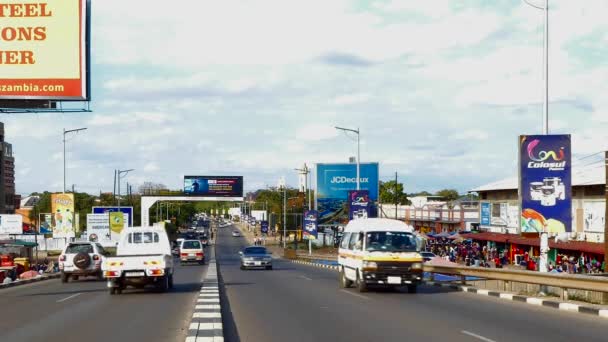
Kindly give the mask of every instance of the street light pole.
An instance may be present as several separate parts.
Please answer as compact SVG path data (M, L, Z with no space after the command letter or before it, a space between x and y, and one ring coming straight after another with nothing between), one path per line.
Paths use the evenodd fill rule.
M132 171L134 171L134 169L129 169L127 170L119 170L117 171L118 177L118 209L120 212L120 203L121 197L120 199L121 193L120 187L121 185L121 178L123 173L125 175Z
M335 127L336 129L344 131L356 133L357 135L357 153L356 180L356 190L360 190L360 131L358 127L355 131L355 129L344 128L336 126Z
M85 127L82 128L75 129L69 130L65 130L67 129L63 128L63 176L63 186L62 193L65 193L66 185L66 135L69 133L81 131L88 129Z

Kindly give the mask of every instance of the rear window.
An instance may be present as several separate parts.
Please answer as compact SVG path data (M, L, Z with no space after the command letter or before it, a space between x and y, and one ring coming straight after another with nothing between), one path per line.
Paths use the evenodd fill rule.
M149 232L137 232L135 233L130 233L128 238L128 242L133 244L150 243L158 243L159 241L159 237L157 233Z
M88 244L70 244L67 248L65 253L68 254L72 254L83 253L90 254L94 253L94 251L92 245Z
M245 249L245 254L266 254L266 248L262 247L250 247Z
M184 241L182 245L182 249L200 249L201 247L200 241Z

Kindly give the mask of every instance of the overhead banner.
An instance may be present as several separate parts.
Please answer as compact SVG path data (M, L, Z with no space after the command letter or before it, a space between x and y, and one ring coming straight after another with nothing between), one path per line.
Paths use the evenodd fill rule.
M348 164L316 164L316 176L315 207L319 213L319 225L326 225L346 224L349 219L349 210L348 191L352 190L356 190L356 183L357 165L353 163ZM379 188L379 163L362 163L360 166L360 190L367 190L370 203L369 217L375 217L376 210L373 203L378 200Z
M123 229L124 229L125 225L124 214L121 212L109 212L110 228L112 232L120 234Z
M20 215L6 214L2 214L4 215L0 215L0 234L23 234L23 217Z
M483 226L489 226L491 223L491 203L487 202L481 202L480 207L481 214L480 215L480 224Z
M243 197L243 176L184 176L184 193L188 195L207 197Z
M57 193L55 194L51 194L51 209L53 216L53 238L66 238L75 237L74 218L74 195L71 193Z
M318 211L314 210L309 210L304 213L304 228L303 234L304 234L303 238L313 240L318 237Z
M92 209L92 213L95 214L100 214L112 212L119 212L117 211L123 212L123 213L128 215L128 226L132 227L133 225L133 207L126 207L122 206L118 207L104 206L94 206Z
M26 0L5 0L0 6L0 16L2 20L0 27L0 64L2 68L2 76L0 80L0 99L13 99L86 100L90 99L89 88L89 19L90 15L89 10L90 1L86 0L38 1Z
M354 220L364 218L368 218L370 215L370 208L371 204L369 198L369 190L352 190L348 192L349 210L349 219Z
M261 221L260 223L261 229L261 233L264 234L268 234L269 226L269 222L267 221Z
M521 135L519 141L520 166L519 179L520 206L521 212L520 229L521 233L537 233L544 232L559 233L572 232L571 170L571 135Z

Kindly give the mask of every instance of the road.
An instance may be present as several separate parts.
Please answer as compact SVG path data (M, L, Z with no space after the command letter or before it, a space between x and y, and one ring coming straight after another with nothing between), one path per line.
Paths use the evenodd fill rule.
M600 318L524 304L505 301L499 299L426 286L421 287L418 294L391 291L359 293L353 289L345 290L338 289L337 272L275 259L274 271L259 270L241 271L237 252L246 244L244 238L234 238L230 236L231 227L220 230L216 253L219 264L220 280L223 284L222 302L225 340L230 342L315 341L476 341L587 341L606 341L607 321Z
M136 290L130 288L119 296L110 296L104 282L92 280L81 280L63 284L58 280L53 280L0 290L0 341L84 341L90 342L99 341L156 341L160 342L175 341L183 342L187 336L188 328L203 275L207 266L192 265L183 267L177 266L174 277L174 289L166 293L155 293L153 289Z

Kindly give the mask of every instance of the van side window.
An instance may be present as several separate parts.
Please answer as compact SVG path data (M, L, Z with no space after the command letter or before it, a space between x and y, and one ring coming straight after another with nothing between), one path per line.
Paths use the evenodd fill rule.
M351 235L351 233L344 233L340 244L340 248L347 249L348 249Z
M357 241L359 240L359 234L357 233L352 233L351 236L349 244L349 249L353 250Z

